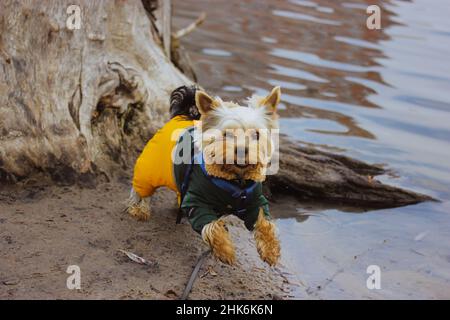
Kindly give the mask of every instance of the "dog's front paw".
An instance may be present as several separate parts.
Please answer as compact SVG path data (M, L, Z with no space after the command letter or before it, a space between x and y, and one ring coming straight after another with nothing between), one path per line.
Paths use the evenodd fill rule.
M150 217L150 208L147 202L143 199L137 203L129 205L127 209L128 214L140 221L147 221Z
M228 232L223 221L219 220L210 223L204 226L202 230L202 238L211 248L214 256L224 263L231 265L235 264L235 250L234 245L231 240Z
M275 225L273 222L267 220L264 216L262 209L260 209L257 222L256 221L255 228L254 237L256 241L257 250L262 260L272 266L276 265L279 260L281 255L280 251L280 244L275 231L276 230Z

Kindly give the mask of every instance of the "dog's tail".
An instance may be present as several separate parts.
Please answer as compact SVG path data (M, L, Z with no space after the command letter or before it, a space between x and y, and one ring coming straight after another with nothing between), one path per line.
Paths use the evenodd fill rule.
M195 99L195 95L197 90L197 86L181 86L176 89L171 93L170 102L170 117L173 118L176 116L182 116L190 120L197 120L200 118L200 114L196 106Z

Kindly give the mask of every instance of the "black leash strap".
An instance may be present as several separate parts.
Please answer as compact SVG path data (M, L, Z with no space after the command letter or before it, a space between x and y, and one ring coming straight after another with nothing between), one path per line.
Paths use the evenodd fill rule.
M183 217L183 212L181 208L181 204L180 205L177 215L176 224L180 224ZM181 203L182 199L180 202Z
M204 262L208 256L211 252L211 250L206 250L208 251L203 252L198 259L195 267L194 268L189 280L181 297L180 300L186 300L188 297L192 289L194 283L197 277L199 271Z
M190 177L193 169L195 152L193 144L192 143L191 154L191 158L185 173L182 184L181 183L180 198L180 203L176 221L176 224L180 224L183 217L183 212L181 207L189 186L190 181ZM194 130L193 128L187 130L187 132L191 138L191 142L194 139L192 135ZM180 142L184 139L184 134L181 139Z
M192 162L193 160L192 159L190 164L189 164L184 177L183 182L181 186L180 203L178 212L177 217L176 224L180 224L183 216L183 212L181 207L189 185L191 173L192 173L192 166L193 166Z

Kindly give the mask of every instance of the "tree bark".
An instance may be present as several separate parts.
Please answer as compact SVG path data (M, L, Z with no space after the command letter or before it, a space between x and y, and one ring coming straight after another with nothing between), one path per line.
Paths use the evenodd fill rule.
M86 180L95 180L100 174L109 178L132 167L137 155L151 136L168 119L169 95L178 86L192 82L172 64L162 49L164 36L156 17L163 15L156 0L130 1L90 0L76 0L81 10L81 29L71 31L66 24L69 15L66 11L73 1L23 1L1 0L0 8L0 182L14 183L37 173L43 173L58 181L69 183ZM390 207L420 202L431 198L372 181L366 176L383 173L382 169L344 157L298 147L285 141L280 151L280 174L269 177L268 186L277 191L290 192L301 198L335 202L351 202L363 207ZM183 57L184 53L172 52L173 57Z
M369 164L341 155L334 154L307 147L302 147L284 138L280 142L279 173L268 177L268 185L271 191L275 193L291 194L301 200L313 201L323 204L345 205L357 209L376 209L397 207L421 202L435 200L428 196L384 184L374 179L375 176L387 173L385 169L379 166Z
M66 11L72 1L17 1L7 0L0 3L0 180L14 182L37 172L49 173L55 179L74 181L81 176L89 176L101 173L111 176L118 169L127 167L144 143L168 117L168 96L173 89L190 81L170 63L160 47L160 33L151 22L152 16L145 9L141 1L77 1L81 10L81 30L70 30L65 26L69 16ZM145 1L147 5L153 1Z

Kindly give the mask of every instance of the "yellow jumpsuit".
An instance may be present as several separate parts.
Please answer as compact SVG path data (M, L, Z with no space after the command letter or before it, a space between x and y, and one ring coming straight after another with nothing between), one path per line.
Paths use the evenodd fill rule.
M193 120L188 120L181 116L176 116L164 125L150 140L145 147L135 164L133 180L133 188L142 199L152 195L158 187L164 186L169 188L179 194L173 174L173 165L172 154L179 138L186 129L194 125Z

